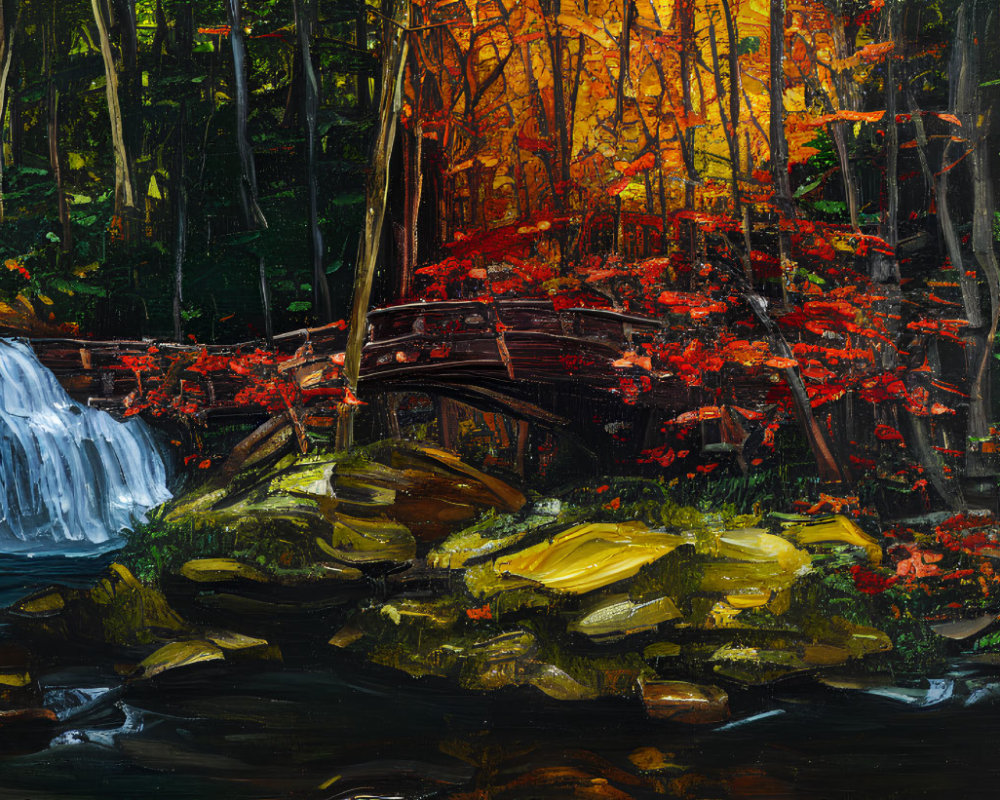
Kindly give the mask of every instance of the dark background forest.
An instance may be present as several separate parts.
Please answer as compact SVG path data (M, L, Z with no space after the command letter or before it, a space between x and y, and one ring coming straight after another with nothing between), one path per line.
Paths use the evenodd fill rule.
M0 100L5 110L0 250L7 265L0 280L3 301L20 314L77 327L81 333L106 337L193 337L200 341L243 340L344 315L361 226L378 62L377 35L362 2L258 2L234 11L223 2L5 2L3 10L3 65ZM323 238L314 264L311 225ZM236 51L230 30L235 20L240 36ZM320 187L311 211L310 187ZM247 54L237 70L234 52Z

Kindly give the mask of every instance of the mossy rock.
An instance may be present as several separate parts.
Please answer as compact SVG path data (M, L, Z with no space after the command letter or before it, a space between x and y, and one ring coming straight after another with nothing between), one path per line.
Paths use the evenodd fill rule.
M30 595L12 606L10 613L14 623L29 633L64 639L89 641L116 646L144 645L175 636L190 629L186 622L171 608L161 592L139 582L127 568L115 562L108 569L107 574L90 589L54 588Z
M404 525L385 518L366 519L337 514L327 535L316 537L316 545L325 555L349 564L367 564L385 562L403 563L416 557L416 540Z

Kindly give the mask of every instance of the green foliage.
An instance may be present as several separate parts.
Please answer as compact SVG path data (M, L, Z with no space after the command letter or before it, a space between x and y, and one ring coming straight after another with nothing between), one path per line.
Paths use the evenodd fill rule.
M182 320L184 332L202 341L242 340L264 329L257 260L265 257L275 330L318 322L314 299L301 78L291 3L244 3L250 97L249 132L254 151L261 207L269 225L257 233L243 231L235 137L234 70L224 4L214 0L137 2L137 60L125 58L127 33L119 23L109 31L116 54L124 138L130 155L135 208L115 203L115 163L97 32L89 4L60 5L48 0L27 0L22 5L24 33L17 39L10 76L7 130L17 129L6 149L3 179L4 234L0 239L0 263L13 259L27 271L0 269L0 302L10 303L19 294L36 305L36 313L102 336L171 336L181 173L188 201ZM357 86L375 72L378 60L353 44L361 0L320 4L313 39L313 62L322 87L318 129L319 214L335 317L345 315L351 292L348 253L354 254L362 217L364 180L373 103L357 94ZM50 164L48 84L58 88L58 151L61 187ZM187 13L194 32L190 52L183 47L182 32ZM59 209L60 188L69 217L68 238Z

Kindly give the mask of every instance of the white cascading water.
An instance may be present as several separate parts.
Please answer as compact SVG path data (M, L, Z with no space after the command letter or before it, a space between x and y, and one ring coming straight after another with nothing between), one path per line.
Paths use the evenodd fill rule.
M106 413L74 402L25 341L0 338L0 552L67 552L111 546L121 530L155 506L169 499L166 466L147 425L137 418L121 423Z

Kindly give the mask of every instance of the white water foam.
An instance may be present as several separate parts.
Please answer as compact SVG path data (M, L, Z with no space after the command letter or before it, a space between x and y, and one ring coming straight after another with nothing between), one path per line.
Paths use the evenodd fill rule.
M120 423L107 413L75 403L25 341L0 338L0 552L80 552L115 545L119 532L169 497L166 466L147 425L137 418Z

